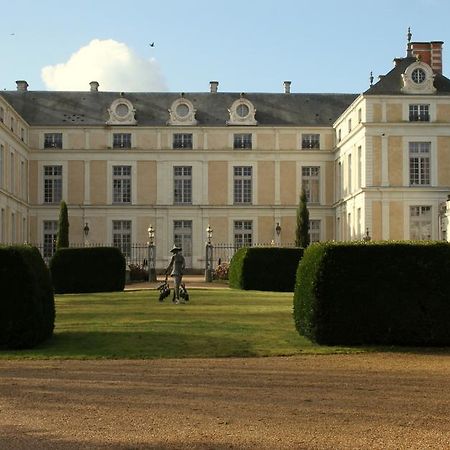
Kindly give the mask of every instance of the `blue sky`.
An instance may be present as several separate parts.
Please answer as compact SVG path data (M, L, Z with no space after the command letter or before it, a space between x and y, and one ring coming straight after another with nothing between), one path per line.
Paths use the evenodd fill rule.
M219 91L234 92L281 92L283 80L292 80L292 92L362 92L368 87L370 70L376 77L392 69L392 58L405 55L407 27L411 25L414 41L444 40L444 74L450 75L446 65L450 63L450 2L446 0L381 0L377 1L351 0L318 0L314 2L301 0L227 0L155 1L79 0L75 1L23 0L19 3L2 0L1 52L0 89L15 89L15 80L26 79L30 90L44 90L50 88L49 79L66 89L80 89L72 86L70 79L99 79L100 89L125 91L136 90L168 90L174 92L199 92L209 90L209 80L219 80ZM64 70L63 65L82 48L89 48ZM104 52L108 67L96 67L105 63L98 52ZM46 83L42 77L42 69L49 66ZM114 62L120 44L123 58ZM89 45L94 39L97 45ZM82 86L89 87L84 80Z

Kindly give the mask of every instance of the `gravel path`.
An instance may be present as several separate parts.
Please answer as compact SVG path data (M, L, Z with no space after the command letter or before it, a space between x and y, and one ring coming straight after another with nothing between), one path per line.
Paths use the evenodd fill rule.
M0 361L0 449L259 449L450 449L450 354L376 354L311 356L271 358L124 361Z

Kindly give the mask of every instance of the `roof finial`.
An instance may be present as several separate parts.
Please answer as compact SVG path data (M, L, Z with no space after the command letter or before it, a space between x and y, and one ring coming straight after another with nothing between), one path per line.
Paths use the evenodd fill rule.
M373 86L374 76L373 78L373 73L371 70L369 79L370 81L370 86Z
M411 57L413 56L411 46L411 40L412 36L411 29L412 28L408 27L407 40L407 57Z

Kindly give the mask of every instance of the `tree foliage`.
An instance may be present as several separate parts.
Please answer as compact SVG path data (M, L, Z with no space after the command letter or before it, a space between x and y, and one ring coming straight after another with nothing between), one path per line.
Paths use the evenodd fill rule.
M299 205L297 211L297 222L295 240L295 245L298 247L307 248L310 242L309 227L309 212L307 206L307 200L306 193L304 189L302 189Z
M68 213L67 206L65 201L61 201L60 208L60 212L58 226L58 230L56 246L57 249L64 248L69 248L69 228Z

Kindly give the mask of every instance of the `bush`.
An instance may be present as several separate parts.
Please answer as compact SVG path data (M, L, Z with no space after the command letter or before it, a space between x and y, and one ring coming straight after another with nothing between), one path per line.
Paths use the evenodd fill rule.
M360 243L333 243L315 244L308 248L298 268L294 298L294 317L298 332L319 344L334 345L368 344L427 346L450 345L450 298L448 284L450 277L450 245L444 243L388 242L364 244Z
M129 264L130 281L148 281L148 271L143 265L137 264Z
M53 333L55 316L55 309L53 291L48 270L38 250L28 246L12 246L8 247L0 247L0 281L3 292L0 303L0 345L12 349L31 348L51 337Z
M126 264L125 259L119 249L112 247L93 247L89 248L67 248L57 250L50 262L50 269L53 281L54 288L56 293L110 292L123 290L125 285L125 270Z
M229 264L227 263L220 263L216 268L213 273L213 279L220 280L228 280L229 278Z
M246 247L238 250L233 257L230 263L229 276L229 283L230 287L241 289L250 290L285 292L291 292L294 290L296 270L303 253L303 249L297 248L257 247Z

